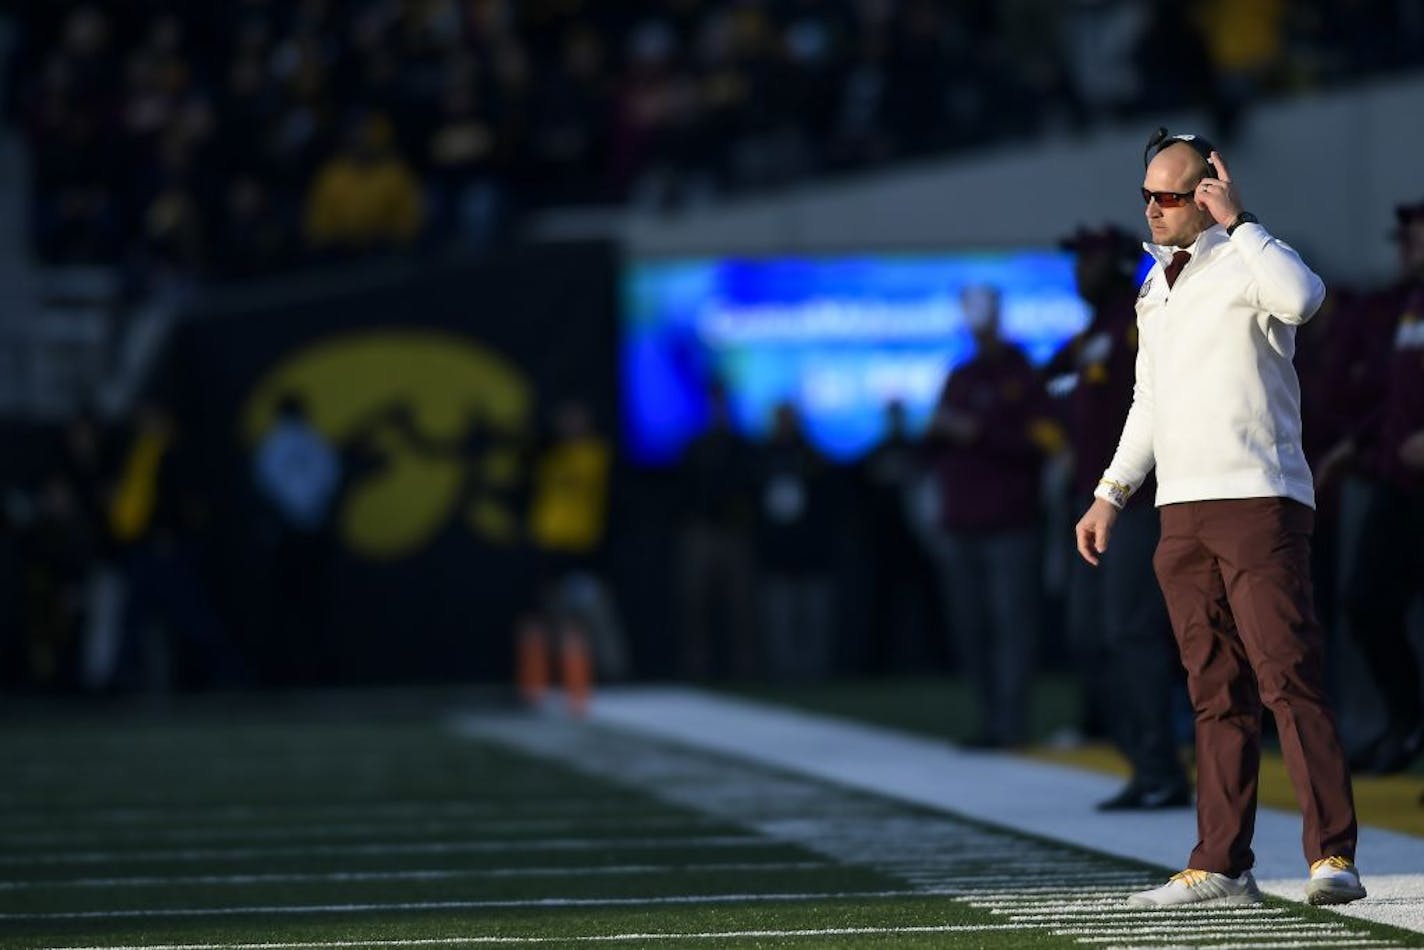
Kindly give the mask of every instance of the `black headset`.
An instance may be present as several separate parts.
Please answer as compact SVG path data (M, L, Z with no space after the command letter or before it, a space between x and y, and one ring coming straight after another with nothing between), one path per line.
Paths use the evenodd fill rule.
M1199 136L1188 133L1169 134L1167 128L1159 126L1150 137L1144 150L1144 167L1146 167L1155 156L1169 146L1179 142L1188 145L1200 155L1206 165L1205 177L1217 178L1217 172L1209 157L1215 149L1209 141Z

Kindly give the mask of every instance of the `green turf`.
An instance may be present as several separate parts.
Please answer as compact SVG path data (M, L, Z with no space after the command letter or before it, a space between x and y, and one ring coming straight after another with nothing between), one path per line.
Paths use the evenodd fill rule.
M632 939L610 945L659 947L760 947L775 946L1055 948L1078 944L950 898L926 894L904 877L842 848L810 847L766 830L789 820L816 819L853 831L858 822L947 824L920 810L690 753L648 749L630 737L572 733L585 751L611 769L576 768L452 732L444 722L445 697L429 706L343 705L318 695L309 704L290 696L275 706L242 700L224 706L197 700L157 712L122 709L11 718L0 733L0 948L347 942L372 947L383 941L448 941L404 946L477 945L480 937L529 938L541 946L582 946L608 935L750 933L737 939ZM753 801L724 798L717 808L692 807L678 791L695 792L742 768L762 785ZM861 928L871 932L791 937L786 931ZM961 932L914 933L924 927L972 928Z
M618 786L446 732L434 717L392 723L358 715L345 722L296 713L277 721L261 709L185 716L114 715L14 722L0 739L0 755L10 767L0 798L0 947L141 945L145 944L413 940L490 936L556 938L609 934L820 929L830 926L895 927L906 921L977 923L989 915L915 893L903 882L865 868L850 867ZM715 904L657 904L720 895L881 893L893 896ZM897 946L944 945L935 938L857 934L834 942L867 946L889 938ZM636 902L627 906L497 907L482 903L542 900ZM761 937L717 942L716 946L766 946ZM137 914L157 911L159 916L55 917L60 914ZM988 946L1025 945L990 932ZM262 907L309 908L302 913L275 915ZM820 945L833 939L821 934L797 942Z

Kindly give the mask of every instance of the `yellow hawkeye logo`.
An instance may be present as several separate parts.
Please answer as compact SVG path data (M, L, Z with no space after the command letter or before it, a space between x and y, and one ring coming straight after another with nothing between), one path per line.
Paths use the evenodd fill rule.
M521 448L532 426L533 389L521 370L505 358L458 335L430 330L376 330L345 334L308 345L283 360L254 387L242 412L240 436L251 449L274 421L277 404L287 393L302 396L312 424L337 446L343 461L343 488L335 509L336 532L347 549L374 559L398 559L419 552L455 517L488 542L508 543L516 538L522 520L512 501L523 474Z

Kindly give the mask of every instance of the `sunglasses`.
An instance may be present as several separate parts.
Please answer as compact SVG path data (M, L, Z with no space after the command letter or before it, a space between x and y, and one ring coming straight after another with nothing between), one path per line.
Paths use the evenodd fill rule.
M1141 193L1145 205L1155 200L1161 208L1178 208L1194 200L1194 192L1181 193L1165 191L1151 191L1142 187Z

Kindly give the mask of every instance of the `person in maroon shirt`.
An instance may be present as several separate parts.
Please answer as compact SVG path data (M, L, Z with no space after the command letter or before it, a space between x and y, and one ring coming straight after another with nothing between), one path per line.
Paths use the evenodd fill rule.
M1088 709L1095 709L1132 768L1126 787L1097 806L1103 810L1185 807L1191 803L1191 790L1177 752L1170 705L1181 673L1166 609L1151 563L1160 532L1152 483L1134 493L1114 526L1113 553L1098 570L1081 560L1070 567L1067 610L1068 635L1076 653ZM1135 302L1137 265L1144 253L1139 239L1110 225L1099 231L1080 229L1060 243L1075 254L1075 276L1080 294L1093 312L1088 327L1068 341L1044 368L1044 375L1066 421L1072 450L1074 508L1083 511L1091 504L1098 479L1112 457L1122 425L1132 401L1137 347Z
M993 287L970 287L962 295L966 322L975 338L975 354L949 375L926 435L941 501L940 575L962 668L974 688L981 712L982 735L973 744L988 747L1014 746L1026 741L1030 681L1035 668L1042 569L1039 539L1039 491L1041 466L1046 455L1063 449L1062 430L1052 418L1040 379L1024 353L999 335L1000 295Z
M1357 552L1345 581L1344 608L1351 632L1377 685L1388 719L1384 731L1354 758L1356 768L1385 774L1402 770L1424 751L1424 711L1418 661L1410 644L1407 618L1412 601L1424 590L1424 441L1424 202L1396 209L1405 277L1400 287L1391 291L1400 303L1389 340L1393 343L1384 366L1375 369L1384 390L1376 411L1363 419L1343 451L1352 452L1367 484Z

